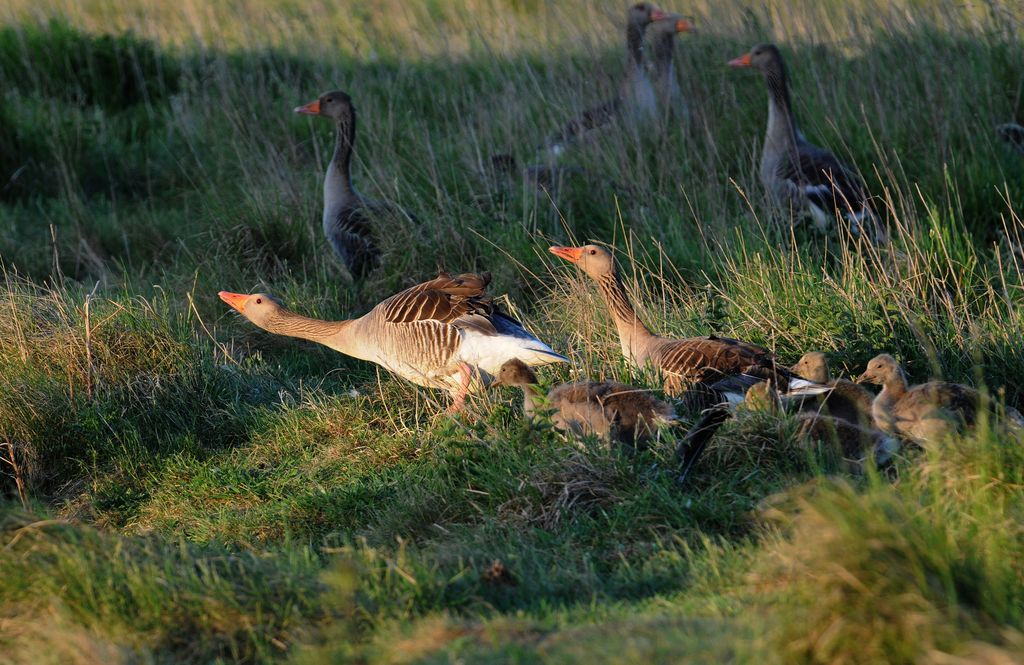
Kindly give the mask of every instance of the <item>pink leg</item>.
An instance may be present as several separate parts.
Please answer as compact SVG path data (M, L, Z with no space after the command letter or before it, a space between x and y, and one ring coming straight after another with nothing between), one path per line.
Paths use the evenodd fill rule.
M458 367L461 380L459 388L454 397L453 402L448 410L449 415L459 412L465 404L465 400L472 380L472 369L466 362L460 362Z

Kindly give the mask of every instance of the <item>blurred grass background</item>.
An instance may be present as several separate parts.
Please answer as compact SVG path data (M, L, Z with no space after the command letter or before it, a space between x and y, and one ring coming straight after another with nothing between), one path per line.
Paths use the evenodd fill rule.
M12 448L30 500L22 507L10 472L0 480L0 652L13 662L637 662L1015 662L1022 657L1022 455L1018 444L986 429L926 455L909 455L887 477L839 478L829 456L803 450L789 421L750 417L731 424L685 489L671 484L671 441L633 460L569 447L550 432L521 427L511 393L497 391L476 403L472 423L439 417L439 396L312 345L270 337L226 312L215 292L267 289L298 310L328 319L357 315L396 289L445 269L493 271L495 291L574 364L556 374L648 380L623 364L605 313L588 281L544 252L551 242L614 242L637 305L654 328L677 334L723 333L770 345L786 363L812 348L830 352L835 369L852 374L880 350L896 353L916 379L938 376L979 385L1021 407L1024 159L997 141L995 124L1024 120L1024 11L1017 2L725 2L663 6L694 17L699 32L679 37L675 64L692 113L678 121L605 135L567 160L587 172L550 195L491 171L490 155L511 150L522 158L574 113L613 94L623 67L622 4L605 2L201 2L9 0L0 10L0 452L7 473ZM765 122L764 82L723 63L766 39L782 44L803 131L859 168L893 232L893 245L878 251L771 217L755 173ZM345 283L320 232L321 183L334 129L290 111L334 87L351 92L360 115L354 177L362 192L401 203L426 223L388 230L384 270L357 287ZM511 577L492 573L498 559Z

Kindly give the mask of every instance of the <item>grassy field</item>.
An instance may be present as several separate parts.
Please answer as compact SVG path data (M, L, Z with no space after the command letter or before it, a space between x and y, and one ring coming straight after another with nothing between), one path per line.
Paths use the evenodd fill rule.
M443 397L311 344L271 337L228 311L216 291L266 290L310 316L343 319L439 269L492 271L493 289L573 366L542 373L549 382L577 375L651 381L625 365L605 311L588 281L545 251L552 242L599 241L615 245L637 305L655 329L682 335L722 333L771 346L785 363L814 348L831 352L834 368L854 374L882 350L898 355L915 379L937 376L981 386L1010 405L1024 406L1024 159L998 142L995 125L1024 118L1024 11L1018 2L772 0L755 7L703 0L663 7L693 16L699 31L679 39L676 67L692 112L680 122L608 134L567 160L600 175L569 182L553 197L491 172L490 155L511 150L523 157L573 112L610 94L623 68L620 2L494 0L352 3L296 1L8 0L0 10L0 634L0 663L293 662L297 663L678 662L1009 663L1024 660L1024 448L986 427L928 453L910 451L885 473L846 477L828 456L803 449L790 420L750 414L726 426L684 488L674 485L672 437L635 458L570 446L548 429L522 425L516 393L500 389L472 402L468 418L445 417ZM723 63L766 39L783 45L805 134L859 167L892 234L892 247L870 248L772 217L755 173L766 115L763 81ZM334 138L330 124L296 116L290 109L334 87L350 91L360 112L355 181L364 192L402 204L425 221L388 232L383 269L362 285L347 284L320 231L321 181Z

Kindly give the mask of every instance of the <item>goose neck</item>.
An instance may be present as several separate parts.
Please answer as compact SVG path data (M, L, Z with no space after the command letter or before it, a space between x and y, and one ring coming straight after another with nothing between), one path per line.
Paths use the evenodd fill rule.
M650 331L636 313L617 272L612 272L601 276L597 281L602 294L615 323L624 355L632 361L639 364L645 361L647 356L647 345L653 336Z
M635 21L631 21L627 23L626 36L627 50L629 69L636 70L642 67L643 63L643 38L645 30L645 26Z
M654 43L653 54L653 61L655 74L660 80L665 79L671 76L673 67L674 44L676 36L674 31L669 31L658 35Z
M355 194L351 178L351 161L355 141L356 123L354 111L350 116L337 120L335 149L325 177L325 208L330 210L333 204L339 202L346 202Z
M780 62L778 68L769 69L764 74L768 90L768 127L766 135L766 147L771 146L779 150L795 150L798 131L789 92L787 75L783 66Z
M906 378L901 369L897 369L884 383L882 392L886 393L891 399L896 400L900 398L908 392L909 386Z
M524 417L528 420L533 420L539 409L539 399L543 396L540 390L535 384L522 384L521 387L524 393L523 404L523 409Z
M362 359L370 359L363 349L358 332L357 319L338 321L326 321L303 316L287 310L282 310L258 325L267 331L276 334L303 339L324 345L346 355Z

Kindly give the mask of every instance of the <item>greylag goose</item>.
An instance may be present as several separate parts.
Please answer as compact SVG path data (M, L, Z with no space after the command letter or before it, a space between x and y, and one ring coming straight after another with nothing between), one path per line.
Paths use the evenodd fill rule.
M657 97L644 59L644 35L651 22L668 20L668 15L652 3L642 2L633 5L627 10L626 29L627 70L617 96L597 106L588 109L568 122L558 134L548 140L546 144L549 157L557 158L563 154L570 144L584 140L592 131L604 127L623 114L638 119L653 120L657 115ZM690 24L677 18L672 26L684 26L687 31Z
M664 391L671 395L679 395L686 386L698 384L708 387L726 377L739 374L752 375L761 380L770 379L787 388L787 392L808 388L821 393L811 382L803 380L784 367L776 365L771 353L762 347L733 339L715 336L674 339L653 334L636 313L619 278L613 255L597 244L579 247L550 247L550 252L574 264L596 282L616 325L623 354L630 362L639 367L649 364L660 370L664 377Z
M269 295L259 293L250 295L221 291L220 298L254 324L271 333L310 340L352 357L372 362L417 385L448 390L453 396L452 412L462 407L467 393L487 387L506 360L517 358L532 366L567 361L498 308L484 292L491 278L489 273L452 276L442 272L436 278L400 292L384 300L362 317L341 321L325 321L304 317L285 308Z
M749 52L727 63L734 68L754 67L764 75L768 90L768 120L760 169L761 181L771 195L784 207L809 212L818 228L825 231L837 215L846 221L854 234L865 232L864 225L870 224L873 241L883 241L867 202L868 196L860 177L832 153L809 142L798 128L790 98L786 68L778 48L773 44L760 44Z
M887 433L896 434L920 444L936 443L974 424L983 403L979 391L965 385L941 381L932 381L911 387L900 364L890 354L880 354L871 360L857 382L882 386L881 392L873 399L872 412L875 426ZM1006 415L1014 426L1024 425L1024 420L1015 409L1007 408Z
M832 378L826 355L821 352L810 352L805 354L790 368L798 375L810 381L831 387L833 391L803 406L822 411L828 415L861 426L870 426L873 395L862 386L849 380L841 378Z
M528 421L536 416L543 400L552 411L552 422L561 431L578 436L590 434L634 448L646 444L658 427L676 424L676 415L671 405L650 395L648 391L613 381L581 381L559 385L552 389L545 398L538 387L536 375L528 365L519 359L511 359L503 365L497 375L497 383L521 388L524 394L523 411Z
M324 207L322 221L325 236L352 278L364 277L379 265L381 252L374 239L374 222L403 217L414 220L414 216L397 206L369 199L360 194L353 185L351 174L351 164L356 135L356 112L350 96L341 90L323 93L317 100L293 109L296 113L322 117L332 120L336 123L336 141L334 153L327 169L324 182Z

